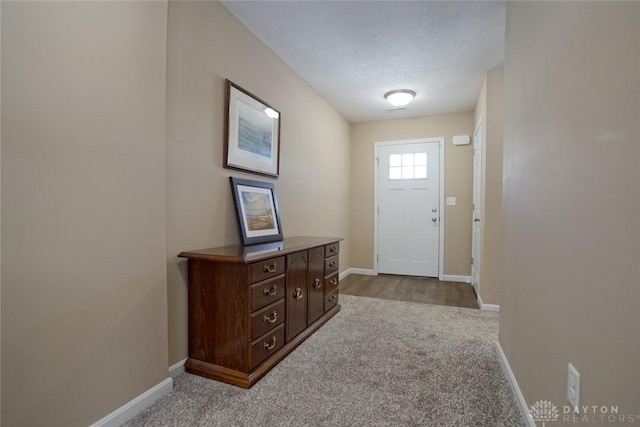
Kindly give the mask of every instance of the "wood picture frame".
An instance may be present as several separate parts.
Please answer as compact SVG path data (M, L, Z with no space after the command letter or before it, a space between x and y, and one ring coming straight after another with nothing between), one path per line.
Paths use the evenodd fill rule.
M224 159L224 167L276 178L279 176L280 143L280 125L281 119L280 112L264 101L230 81L226 78L226 93Z
M278 202L274 184L265 182L230 177L230 181L243 245L248 245L279 241L283 241L283 236L280 218Z

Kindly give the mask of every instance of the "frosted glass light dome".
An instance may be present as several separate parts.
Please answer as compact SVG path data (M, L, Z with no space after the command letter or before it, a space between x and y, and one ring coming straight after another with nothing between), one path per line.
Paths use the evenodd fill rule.
M407 105L414 98L416 94L414 91L406 89L401 89L399 90L394 90L386 93L384 96L391 105L399 107Z

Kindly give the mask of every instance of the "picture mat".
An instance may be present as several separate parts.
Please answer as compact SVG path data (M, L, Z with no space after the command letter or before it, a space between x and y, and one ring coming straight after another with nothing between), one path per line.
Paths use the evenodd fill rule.
M273 196L271 189L238 185L237 189L239 196L240 209L242 213L242 220L244 229L248 238L276 235L280 233L275 213L276 211Z
M264 113L265 105L232 86L230 90L229 111L229 132L228 141L229 147L227 161L229 165L241 168L248 168L269 174L277 174L278 149L277 143L279 120L270 118ZM251 140L257 135L263 137L261 141Z

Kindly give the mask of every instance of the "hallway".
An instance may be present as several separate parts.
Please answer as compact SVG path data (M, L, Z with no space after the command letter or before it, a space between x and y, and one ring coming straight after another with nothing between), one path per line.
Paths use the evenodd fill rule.
M440 281L435 278L393 275L381 274L377 276L352 274L341 280L339 286L341 294L411 302L471 308L479 308L474 290L470 284L466 283Z

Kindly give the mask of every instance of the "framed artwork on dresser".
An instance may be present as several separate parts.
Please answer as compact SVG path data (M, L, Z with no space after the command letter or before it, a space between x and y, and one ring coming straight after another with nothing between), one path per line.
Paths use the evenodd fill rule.
M225 136L224 167L277 178L279 174L280 130L280 113L264 101L227 79L226 84Z
M243 245L282 241L283 237L277 198L274 184L265 182L230 177L233 196Z

